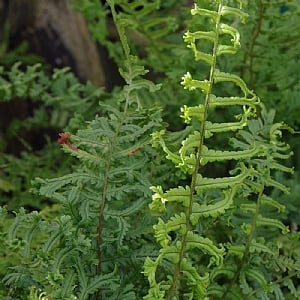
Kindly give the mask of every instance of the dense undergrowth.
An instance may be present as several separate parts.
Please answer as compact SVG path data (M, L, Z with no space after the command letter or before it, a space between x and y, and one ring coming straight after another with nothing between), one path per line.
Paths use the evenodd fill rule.
M85 16L95 40L105 46L118 67L125 84L109 93L88 83L83 85L67 69L54 71L50 77L42 65L24 66L17 64L1 70L0 93L2 103L16 98L27 99L36 103L34 112L25 120L12 120L1 141L1 220L0 291L0 299L229 299L300 299L299 283L300 259L299 235L297 229L299 222L298 175L297 146L297 136L287 124L298 130L299 80L296 71L298 50L300 5L295 1L284 3L256 0L246 5L246 1L199 1L191 8L188 1L135 1L109 0L105 2L75 0L73 6ZM24 142L26 150L17 157L4 152L11 139L24 129L49 128L60 129L59 146L45 134L46 145L37 151ZM107 17L113 21L117 35L110 38Z

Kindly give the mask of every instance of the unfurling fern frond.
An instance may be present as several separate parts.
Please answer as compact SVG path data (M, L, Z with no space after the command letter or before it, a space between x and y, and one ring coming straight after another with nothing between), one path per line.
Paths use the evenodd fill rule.
M208 65L210 69L208 78L198 80L188 72L182 79L182 84L188 91L198 91L204 95L203 102L191 107L185 105L182 109L182 119L191 127L190 134L183 139L179 148L169 147L165 137L167 132L161 131L152 134L154 145L160 145L166 154L166 158L172 161L178 169L190 177L190 184L165 190L160 186L152 187L153 199L150 207L154 212L164 213L154 227L154 234L161 247L157 260L147 259L144 266L144 273L148 278L150 289L145 299L204 299L215 297L219 299L244 299L242 295L268 290L269 278L265 278L266 271L250 259L258 253L277 255L271 239L268 246L263 244L257 235L265 228L280 229L284 235L289 229L280 221L267 212L275 208L279 211L284 210L284 206L263 192L269 187L287 192L287 188L273 178L273 171L278 170L288 172L293 170L282 165L280 160L288 158L290 154L288 146L279 140L284 124L273 124L273 120L268 120L268 114L256 95L239 76L219 70L218 63L222 56L229 54L234 55L240 46L240 36L238 30L232 24L232 19L244 21L247 15L242 9L243 1L233 1L231 6L224 1L218 1L217 11L195 6L191 11L193 18L208 18L212 27L206 31L187 32L184 36L184 40L193 53L195 60ZM218 162L229 162L231 166L235 160L237 165L228 172L234 176L217 176L210 178L202 175L204 166L209 166ZM219 108L228 109L233 108L241 113L235 116L239 121L218 123L210 118L212 111ZM221 133L232 134L231 148L214 144L214 138ZM222 96L222 89L217 89L220 84L231 85L236 94L229 96ZM230 230L231 226L240 228L241 232L222 236L222 233L208 234L213 230ZM201 49L202 41L206 44L210 44L211 53ZM222 274L228 277L227 285L216 274ZM262 120L257 115L257 107L261 107ZM213 225L223 220L219 225Z

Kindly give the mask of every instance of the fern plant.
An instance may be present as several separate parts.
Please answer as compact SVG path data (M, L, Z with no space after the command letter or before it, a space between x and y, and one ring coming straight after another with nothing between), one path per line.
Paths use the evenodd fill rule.
M293 172L290 168L283 166L280 161L289 158L291 154L288 146L280 141L281 131L287 127L280 123L273 123L274 112L267 112L256 95L239 76L227 73L218 69L218 61L226 54L235 54L240 45L240 35L235 25L239 20L244 21L247 15L242 9L243 1L226 2L221 0L214 11L211 7L206 9L196 6L191 11L193 18L207 18L207 23L212 24L211 30L188 32L184 35L184 39L193 53L196 60L209 65L209 78L201 80L196 79L188 72L183 78L182 83L185 89L201 91L203 95L202 102L197 106L182 108L182 116L186 124L193 128L193 132L186 137L177 151L170 150L164 138L167 134L164 130L153 134L154 144L161 145L167 156L182 172L190 175L190 184L165 190L160 186L153 186L153 200L149 208L162 214L154 228L154 234L161 248L156 259L147 258L144 265L144 273L148 279L150 287L145 299L269 299L275 295L276 299L283 294L282 290L288 288L292 296L300 299L292 280L299 272L299 256L282 258L281 247L277 241L278 236L286 234L290 231L280 220L278 215L285 207L270 196L270 190L276 188L287 194L288 189L273 178L274 171ZM209 119L212 109L237 107L239 113L234 117L238 120L231 122L217 123ZM208 178L202 175L205 166L221 162L234 165L228 176ZM221 133L229 136L231 149L227 146L212 149L213 137ZM218 94L220 83L233 86L234 95L226 96ZM289 267L285 264L275 267L274 261L290 263ZM205 52L200 48L204 45L212 52ZM259 106L261 117L257 116ZM263 258L268 257L266 264Z
M19 63L15 63L10 69L0 68L0 105L15 99L21 99L25 107L32 106L32 114L24 119L14 118L3 122L1 129L0 156L0 185L1 205L7 205L8 210L17 210L22 206L34 209L41 208L45 205L39 202L39 198L29 194L30 182L35 176L52 176L54 171L57 175L65 173L70 167L72 159L68 158L63 159L63 154L51 140L56 137L58 131L67 126L67 130L77 130L85 120L89 120L94 117L92 112L97 109L99 101L106 102L110 97L103 89L95 87L91 83L81 84L68 69L54 70L51 77L44 71L41 64L25 67ZM34 132L34 146L21 135L25 132ZM18 140L23 147L18 147ZM71 117L77 115L70 121ZM0 107L4 110L5 106Z
M299 233L290 233L284 222L285 206L280 199L289 190L277 178L278 171L284 174L294 171L281 162L291 156L291 150L281 139L282 130L289 129L284 123L274 123L275 111L266 109L257 96L238 75L228 73L223 60L228 56L235 58L240 45L240 22L246 19L243 0L197 1L204 6L196 6L191 10L193 17L185 22L191 27L183 37L192 55L185 57L187 52L172 46L172 28L167 26L168 16L160 19L159 1L145 1L141 6L139 1L108 0L103 6L97 1L85 1L81 7L89 17L111 15L120 41L116 48L106 40L98 28L94 32L107 46L118 62L125 85L121 91L115 89L110 96L88 84L85 88L75 80L58 82L37 76L29 68L25 77L16 66L14 71L20 80L13 85L3 79L4 87L0 92L9 100L12 93L45 97L45 103L59 104L70 113L69 104L78 104L80 114L73 117L58 139L66 155L73 158L72 169L68 174L49 179L38 178L33 182L32 191L42 199L57 202L53 206L28 213L23 209L14 212L14 219L4 207L0 209L1 242L3 246L0 262L8 270L2 282L5 286L5 299L96 299L237 299L300 299L297 283L299 272ZM181 111L185 129L177 132L167 132L161 118L161 111L152 104L159 101L164 104L178 93L173 80L181 65L187 65L193 61L182 81L184 88L178 95L186 95L186 102ZM147 72L143 64L168 73L169 77L163 81L162 93L157 92L159 86L144 78ZM136 34L147 41L147 54L141 60L137 56L144 47L131 47ZM172 14L177 5L176 1L168 0L161 7ZM184 55L180 63L172 65L178 58L174 53ZM222 113L226 115L221 122L214 118ZM230 168L227 175L214 171ZM170 39L168 46L162 41L162 37ZM63 90L68 90L69 103ZM41 85L35 90L36 79ZM80 104L80 96L84 101L84 105ZM200 77L207 71L206 78ZM171 170L168 163L175 165Z
M193 64L192 58L187 54L187 50L181 39L181 32L190 10L188 0L173 1L175 0L161 1L127 1L119 0L115 1L117 9L126 33L127 38L131 47L131 51L134 55L139 56L141 64L150 70L146 77L161 85L160 90L156 92L157 97L154 97L145 90L141 91L144 103L151 106L155 103L161 106L164 110L164 118L174 130L179 128L171 116L177 113L178 108L184 104L193 102L195 97L191 94L184 94L178 83L182 74L182 69L187 65ZM116 34L117 31L112 22L111 12L107 3L101 3L97 0L83 1L74 0L74 5L85 17L92 31L93 38L108 50L110 56L115 62L118 65L122 64L122 46Z
M138 58L131 55L125 32L115 8L114 1L108 1L116 23L123 49L124 64L120 72L126 83L123 89L111 105L100 103L101 116L96 116L88 125L75 134L61 133L59 141L66 152L78 159L78 165L71 174L51 179L36 179L34 189L40 195L59 202L61 211L56 219L48 218L44 212L26 214L23 209L17 214L10 228L6 243L12 252L17 251L22 258L22 263L5 276L4 280L7 285L16 288L9 293L14 295L21 291L33 295L38 293L56 299L136 299L136 293L140 293L144 284L137 284L144 279L136 269L142 265L146 253L151 254L154 250L144 237L149 229L149 219L144 212L145 206L150 197L149 184L153 166L150 161L153 152L150 146L150 133L156 128L161 128L160 110L155 108L147 109L142 108L139 91L146 88L153 92L160 87L141 77L147 72L138 63ZM134 288L134 283L139 288Z

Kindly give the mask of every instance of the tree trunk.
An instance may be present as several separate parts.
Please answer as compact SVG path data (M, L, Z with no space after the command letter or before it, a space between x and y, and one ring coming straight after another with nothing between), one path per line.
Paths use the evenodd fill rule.
M103 64L103 60L108 58L102 58L96 44L92 39L85 21L81 14L71 9L71 0L0 0L1 31L3 32L5 21L9 24L11 38L13 43L17 44L19 39L23 40L27 40L30 46L30 51L45 58L48 63L55 67L59 67L70 66L74 73L83 81L88 80L98 86L105 86L106 82Z

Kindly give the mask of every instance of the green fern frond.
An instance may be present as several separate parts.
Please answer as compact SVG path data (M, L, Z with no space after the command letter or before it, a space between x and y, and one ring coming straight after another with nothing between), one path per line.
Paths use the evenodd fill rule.
M294 298L295 299L300 299L300 295L296 288L294 283L293 282L289 277L288 279L284 280L283 285L284 283L284 286L288 288L291 293L291 294Z
M188 72L182 78L181 84L189 91L198 91L204 94L204 101L196 106L183 106L181 110L183 119L192 129L177 147L167 144L165 131L156 132L152 134L154 146L160 145L170 161L184 173L191 176L190 185L170 189L165 192L161 186L152 187L153 194L150 209L160 213L165 213L164 218L159 218L158 224L154 226L154 235L162 247L156 261L146 260L144 267L150 286L149 292L145 299L157 298L178 299L183 295L192 299L197 296L204 299L208 295L217 295L221 299L243 299L243 294L254 294L260 292L268 296L270 286L265 277L264 269L258 269L254 263L245 270L248 257L255 254L276 255L271 241L267 244L255 235L261 230L278 228L286 235L289 229L279 220L271 217L268 213L272 207L283 213L285 207L263 192L266 187L276 188L284 192L289 191L284 185L274 179L272 174L275 169L290 173L292 169L281 165L280 160L287 159L291 154L287 145L280 141L282 125L273 123L274 114L266 112L257 95L250 89L241 77L219 70L217 66L219 57L226 54L235 54L240 46L240 35L238 30L230 24L223 23L223 18L237 17L243 21L248 15L241 10L242 1L237 1L241 6L226 6L223 1L218 1L218 11L196 7L191 11L193 16L207 17L215 27L206 31L201 30L193 32L189 31L184 35L184 40L192 51L196 61L201 61L210 67L209 79L196 79ZM226 215L228 224L223 223L220 228L226 232L230 226L237 226L243 233L236 233L240 240L233 243L227 242L228 253L224 252L225 244L220 244L217 266L214 270L212 260L217 258L213 254L214 241L199 234L207 232L203 228L210 232L214 230L214 223ZM202 167L220 162L234 162L239 162L230 172L233 176L209 178L201 174ZM211 110L235 107L243 111L236 117L238 122L217 123L209 119ZM211 149L206 141L223 132L236 134L231 140L231 146L239 151L231 150ZM201 286L199 279L201 266L210 274L227 274L230 283L227 287L209 282ZM228 96L216 95L212 93L214 87L220 83L233 85L240 95ZM159 267L163 268L163 261L170 261L175 265L173 274L165 275L166 281L159 282L154 278ZM196 269L191 259L197 248L213 256L206 266L202 261ZM184 279L183 262L188 263L196 276L189 274ZM200 50L202 39L204 43L213 44L211 53ZM229 265L233 263L232 257L238 260L238 267L229 269ZM262 119L256 117L256 110L260 105L262 109ZM198 281L201 288L195 293L194 284ZM230 38L230 44L223 43L225 36ZM237 238L234 234L227 238L233 242ZM169 215L172 210L168 207L174 207L176 213ZM211 235L217 240L218 232ZM193 232L194 225L198 229Z
M269 285L269 284L266 279L264 275L258 269L254 269L253 268L243 271L246 273L244 273L247 278L257 281L259 285L262 289L266 290Z
M201 174L198 174L196 179L195 188L197 192L199 192L206 189L210 189L214 188L216 189L220 188L223 189L241 184L242 184L245 179L252 176L252 172L246 168L244 164L241 164L240 170L240 174L230 177L214 178L210 178L202 177Z
M269 247L265 243L264 239L260 239L260 241L253 239L251 242L249 250L250 250L250 253L255 253L253 252L260 253L266 253L275 255L275 251L274 251Z
M289 232L289 228L286 226L280 221L275 219L267 218L260 215L258 215L257 220L257 226L268 226L275 227L281 229L283 234L287 233Z
M210 239L206 238L204 238L190 231L188 231L187 236L187 250L196 248L210 255L211 255L209 266L212 264L216 264L217 266L222 265L223 261L223 255L225 254L225 250L222 245L220 248L219 248L213 244L213 243Z
M223 200L216 201L216 203L212 204L203 204L193 203L191 216L190 217L191 222L194 226L198 222L200 218L205 217L217 217L222 214L233 206L233 200L235 192L235 189L229 189L223 191L224 196Z
M169 245L172 240L171 236L167 235L172 231L178 231L182 233L186 231L186 218L184 214L183 213L181 214L172 216L166 223L161 219L159 219L158 223L153 227L155 231L155 236L158 242L164 247L168 245Z

